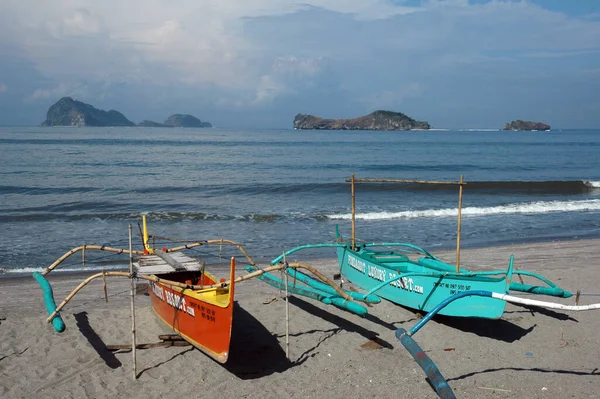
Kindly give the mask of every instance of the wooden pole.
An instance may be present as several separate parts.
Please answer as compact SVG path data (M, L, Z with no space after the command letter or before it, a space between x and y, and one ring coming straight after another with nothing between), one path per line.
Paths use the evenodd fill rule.
M463 184L463 175L460 176L459 189L458 215L457 238L456 261L456 273L459 273L460 267L460 248L461 226L461 214L462 206Z
M387 179L365 178L355 178L354 181L356 183L408 183L425 184L448 185L452 185L461 184L458 182L433 181L418 180L396 179ZM351 182L353 179L346 179L345 182Z
M82 252L82 265L85 265L85 242L82 247L83 247Z
M351 205L351 231L352 235L351 240L351 247L354 251L355 247L355 176L356 175L352 174L351 185L351 200L352 198Z
M285 311L286 317L286 357L289 361L289 307L288 286L288 274L286 270L284 270L285 276L285 295L286 307ZM288 265L287 264L285 257L285 251L284 253L284 265Z
M137 379L136 360L136 335L135 312L135 302L134 304L135 285L133 277L133 265L132 242L132 226L133 225L129 224L129 246L130 262L129 269L131 285L130 295L131 303L132 332L132 344L131 346L132 350L133 372L133 379L136 380Z
M105 302L108 303L107 288L106 280L106 276L104 268L102 269L103 285L103 286L105 298Z

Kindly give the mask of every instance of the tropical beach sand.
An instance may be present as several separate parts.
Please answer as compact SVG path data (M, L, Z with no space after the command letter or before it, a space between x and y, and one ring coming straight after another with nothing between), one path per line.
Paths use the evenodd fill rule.
M172 398L210 396L254 398L305 397L346 398L350 397L415 398L436 397L423 372L393 334L397 327L411 328L419 317L412 311L385 301L368 309L371 315L364 318L310 300L295 297L290 300L290 363L285 359L285 303L277 290L257 280L240 283L236 291L237 303L229 364L222 366L191 346L137 350L137 380L132 380L131 353L110 353L104 345L130 343L131 329L128 289L129 280L109 279L109 303L104 303L102 282L98 280L78 294L62 313L68 328L63 334L57 333L46 323L41 291L31 277L0 279L0 398L100 398L115 397ZM523 307L509 305L501 320L455 319L437 317L415 335L415 339L435 362L459 398L571 398L599 397L600 393L600 318L598 312L531 311ZM514 253L519 268L540 272L569 290L592 294L600 294L600 240L575 241L462 250L461 265L473 268L506 268L510 254ZM139 294L136 298L137 343L157 342L159 335L170 331L153 315L148 296ZM52 274L51 278L58 302L82 280L81 276ZM334 259L309 262L330 276L337 271ZM600 302L600 295L580 297L580 304ZM454 252L437 253L446 261L454 262ZM555 301L574 304L575 298Z

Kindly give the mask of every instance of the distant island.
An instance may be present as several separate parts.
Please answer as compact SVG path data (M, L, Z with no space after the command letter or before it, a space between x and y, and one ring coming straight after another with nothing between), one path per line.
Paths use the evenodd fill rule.
M536 130L543 131L550 130L551 126L540 122L536 122L517 120L505 124L503 130L526 131Z
M108 111L100 110L88 104L74 100L69 97L63 97L49 108L46 119L41 125L44 126L135 126L135 124L129 120L120 112L113 110Z
M193 116L188 114L176 114L172 115L163 123L159 123L147 120L145 120L137 125L129 120L121 113L114 110L106 111L98 109L89 104L74 100L70 97L63 97L49 108L46 119L40 126L70 126L79 127L92 126L97 127L120 126L161 127L169 128L172 127L191 127L196 128L213 127L209 122L204 122Z
M209 122L204 122L193 116L188 114L174 114L169 117L164 123L167 127L199 127L197 128L213 127Z
M378 110L368 115L352 119L326 119L310 115L300 114L296 115L293 125L295 129L306 130L416 130L425 130L430 129L429 123L425 121L417 121L400 112Z

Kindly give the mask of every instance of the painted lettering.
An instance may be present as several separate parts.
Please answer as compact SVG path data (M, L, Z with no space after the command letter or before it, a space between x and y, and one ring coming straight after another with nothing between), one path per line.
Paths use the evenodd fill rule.
M354 257L349 255L348 258L348 263L351 267L364 274L366 273L366 263Z

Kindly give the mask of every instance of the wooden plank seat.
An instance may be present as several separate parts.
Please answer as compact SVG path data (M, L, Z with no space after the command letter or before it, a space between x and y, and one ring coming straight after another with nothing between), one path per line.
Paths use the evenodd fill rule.
M202 266L200 262L181 252L165 253L158 251L151 255L142 255L134 265L138 274L165 274L186 271L200 271Z

